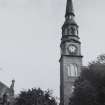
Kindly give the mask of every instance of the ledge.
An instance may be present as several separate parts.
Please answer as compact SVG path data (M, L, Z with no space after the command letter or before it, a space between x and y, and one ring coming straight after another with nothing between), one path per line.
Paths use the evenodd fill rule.
M59 58L59 62L60 62L63 56L70 57L76 57L83 58L83 56L81 55L61 55L60 60Z

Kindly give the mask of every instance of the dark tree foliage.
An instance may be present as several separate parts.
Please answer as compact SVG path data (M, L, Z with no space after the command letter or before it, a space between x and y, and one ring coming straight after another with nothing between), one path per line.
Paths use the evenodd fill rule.
M105 56L104 54L99 56L98 56L96 60L96 61L91 62L88 67L83 70L80 75L80 77L78 77L74 84L75 88L73 93L70 99L70 101L69 105L105 105Z
M100 54L102 55L97 56L96 60L90 62L89 65L90 66L91 65L98 64L99 65L100 64L105 65L105 54Z
M56 102L55 98L52 96L51 91L47 90L48 91L44 91L39 88L37 89L35 88L33 89L34 88L30 89L27 91L21 91L21 92L17 98L16 99L15 105L57 105Z

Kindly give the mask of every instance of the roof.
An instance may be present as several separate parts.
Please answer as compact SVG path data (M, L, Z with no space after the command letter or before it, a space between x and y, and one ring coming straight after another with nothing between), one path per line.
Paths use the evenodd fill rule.
M0 96L2 96L5 92L10 93L11 89L10 91L10 88L0 81Z

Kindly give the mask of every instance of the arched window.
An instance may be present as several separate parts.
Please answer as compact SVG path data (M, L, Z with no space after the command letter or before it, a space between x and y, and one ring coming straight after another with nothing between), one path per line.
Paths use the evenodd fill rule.
M71 88L72 93L73 92L74 92L75 87L73 85Z
M62 35L68 35L68 29L66 28L65 27L62 31Z
M78 69L76 64L69 64L67 67L68 76L71 77L77 77L78 75Z

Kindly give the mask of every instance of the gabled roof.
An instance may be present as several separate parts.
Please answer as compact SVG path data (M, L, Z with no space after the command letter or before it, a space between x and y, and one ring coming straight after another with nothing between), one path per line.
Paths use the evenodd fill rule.
M2 96L5 92L10 93L10 88L0 81L0 96Z

